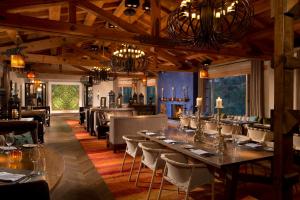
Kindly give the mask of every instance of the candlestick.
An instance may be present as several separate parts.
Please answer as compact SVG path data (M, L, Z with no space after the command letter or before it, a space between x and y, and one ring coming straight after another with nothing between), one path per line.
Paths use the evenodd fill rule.
M222 128L221 123L221 112L222 108L217 108L218 113L217 126L217 130L218 132L215 142L216 153L221 156L224 155L224 152L227 147L226 148L226 144L224 138L224 137L221 133ZM221 103L219 106L221 105L222 107L222 100Z
M197 102L197 106L196 104L197 110L197 116L196 114L197 126L195 132L194 139L193 137L194 141L195 142L200 142L204 140L204 125L202 120L201 119L201 105L202 103L198 104ZM201 103L202 102L202 98L199 99L201 99ZM197 101L198 102L198 98L197 97Z
M219 96L216 100L216 108L223 108L222 100Z
M202 98L201 97L197 97L196 100L196 105L197 107L202 106Z

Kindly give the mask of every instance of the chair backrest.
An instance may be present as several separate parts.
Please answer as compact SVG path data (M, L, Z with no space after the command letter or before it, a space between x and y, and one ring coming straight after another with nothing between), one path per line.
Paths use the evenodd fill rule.
M217 130L217 124L216 123L207 121L205 124L205 129L210 130Z
M233 129L234 131L233 125L227 124L222 124L221 127L222 125L221 133L225 135L232 135L233 133Z
M269 131L262 129L252 128L248 127L248 137L253 141L260 142L269 141L273 140L273 133L270 131Z
M293 145L294 149L298 149L299 151L300 147L300 136L295 134L293 136Z
M186 116L182 116L181 118L180 116L180 125L183 127L188 127L190 124L190 117Z
M192 117L190 120L190 128L196 129L197 127L197 121L196 117Z
M161 153L165 153L169 151L168 150L159 144L154 142L141 142L137 145L142 149L143 155L143 163L148 167L151 169L158 168L156 169L161 168L164 166L164 162L160 157Z
M141 142L145 142L145 138L140 136L134 135L125 135L124 137L123 135L123 139L125 140L127 146L126 148L126 152L132 156L135 156L137 152L138 148L138 143Z
M35 181L24 183L10 184L0 185L0 196L3 197L7 197L7 199L31 199L46 200L50 200L49 191L48 185L46 181L42 180L38 180L40 181Z
M182 186L186 188L189 186L191 188L204 184L211 183L213 178L211 174L203 163L193 163L189 162L187 158L181 154L177 153L167 153L161 155L161 159L165 161L166 163L167 171L168 172L164 175L167 176L169 180L172 180L172 183L178 186Z

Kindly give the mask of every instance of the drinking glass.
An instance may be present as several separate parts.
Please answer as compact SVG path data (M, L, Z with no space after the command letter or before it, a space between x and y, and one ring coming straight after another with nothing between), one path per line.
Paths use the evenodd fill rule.
M40 159L40 151L38 147L34 147L32 148L31 148L29 153L29 157L33 164L33 168L34 166L32 173L34 174L38 174L38 167L37 165Z
M8 147L10 147L14 142L14 132L11 132L7 134L5 138L5 142Z
M5 139L4 135L0 135L0 146L5 146L6 142L5 144Z

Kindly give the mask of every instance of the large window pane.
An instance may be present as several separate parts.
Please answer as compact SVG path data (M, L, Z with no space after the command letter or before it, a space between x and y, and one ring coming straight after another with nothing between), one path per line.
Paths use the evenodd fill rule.
M130 87L123 87L123 103L129 103L130 96L131 98L132 96L132 88Z
M150 101L150 97L152 100L152 104L155 104L155 86L147 86L147 103L148 105Z
M217 97L221 97L223 100L223 104L224 108L221 112L232 115L245 115L246 105L246 76L235 76L233 77L227 77L214 79L210 80L211 90L210 97L211 95L211 105L213 105L213 109L215 107L216 103L215 101ZM216 110L214 110L214 113L216 113Z

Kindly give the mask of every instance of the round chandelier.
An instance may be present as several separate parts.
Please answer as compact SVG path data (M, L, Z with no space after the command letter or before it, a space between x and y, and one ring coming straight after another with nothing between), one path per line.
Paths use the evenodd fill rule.
M109 78L109 74L111 70L111 67L107 65L108 66L96 66L91 69L91 73L90 74L93 78L93 83L97 84L101 82L102 81L106 81L110 80Z
M119 48L113 52L112 59L112 64L114 71L121 72L129 72L127 73L134 72L144 72L146 69L147 61L145 52L137 48L135 45L124 44Z
M223 45L229 43L234 42L242 38L248 30L251 24L252 18L254 11L253 5L250 0L183 0L179 6L169 15L168 22L168 31L171 37L185 44L191 44L200 48L213 48L218 49Z

